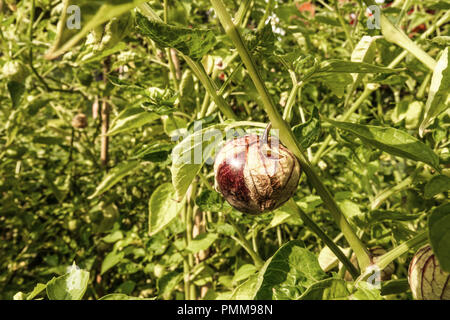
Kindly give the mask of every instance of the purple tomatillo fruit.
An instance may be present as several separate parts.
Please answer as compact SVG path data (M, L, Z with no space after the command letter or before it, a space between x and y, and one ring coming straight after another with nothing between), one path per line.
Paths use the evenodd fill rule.
M263 137L255 134L250 134L227 141L217 155L214 163L215 187L232 207L244 213L255 214L271 211L278 208L291 198L296 191L301 173L300 165L298 159L274 137L268 137L269 125L266 130Z
M430 245L425 245L417 251L410 263L408 273L408 280L414 299L419 300L450 300L450 274L442 270L438 261Z

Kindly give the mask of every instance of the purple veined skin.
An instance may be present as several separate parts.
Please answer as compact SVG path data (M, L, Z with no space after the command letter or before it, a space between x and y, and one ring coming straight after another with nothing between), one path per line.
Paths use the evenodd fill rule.
M414 299L419 300L450 300L450 274L442 270L438 261L430 245L425 245L417 251L410 263L408 273L408 280Z
M301 173L300 165L297 158L274 137L269 137L266 141L254 133L227 141L217 155L214 163L215 181L215 187L232 207L244 213L255 214L271 211L278 208L291 198L296 191Z

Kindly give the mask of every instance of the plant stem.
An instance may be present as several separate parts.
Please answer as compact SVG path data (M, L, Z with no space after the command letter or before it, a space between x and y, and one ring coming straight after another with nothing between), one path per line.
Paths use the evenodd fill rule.
M230 106L227 103L223 97L217 94L218 89L216 84L209 77L201 64L193 60L189 57L180 52L178 53L180 54L203 85L216 104L224 115L231 119L237 119L237 118ZM148 19L164 23L161 19L152 9L147 3L145 3L138 6L141 11Z
M401 182L390 188L380 193L372 202L370 206L370 210L375 210L387 199L394 194L399 192L408 187L413 181L414 176L409 176Z
M101 115L101 153L100 158L102 167L106 170L108 170L109 150L109 138L108 134L110 118L110 106L108 101L109 97L105 96L102 98ZM103 61L104 63L103 75L104 79L103 80L106 85L107 79L107 75L109 71L109 59L107 58Z
M231 39L236 47L260 96L265 110L274 128L279 130L281 139L284 145L294 153L299 160L300 164L312 185L313 185L325 204L356 254L359 264L363 271L370 263L369 253L351 227L329 191L322 182L317 174L304 155L301 147L292 132L288 124L282 118L275 106L250 54L238 30L231 20L231 18L221 0L210 0L221 23L227 34Z
M426 66L433 71L436 65L436 61L423 50L414 42L400 29L390 22L390 21L385 15L381 13L380 16L380 21L381 31L386 40L390 42L394 43L399 46L406 50L413 55ZM364 0L365 4L369 6L375 4L373 0Z
M165 52L168 60L170 72L172 77L172 81L174 86L175 91L177 91L178 93L179 87L176 70L175 67L170 50L172 49L166 47ZM168 24L168 0L164 0L163 7L164 7L164 11L163 16L164 14L164 23Z
M251 257L253 260L255 265L258 269L262 267L264 264L264 262L257 253L253 250L252 246L243 235L241 230L240 229L235 223L231 217L229 217L228 221L233 227L238 237L237 238L233 236L231 237L244 248Z
M223 97L217 94L218 90L216 83L211 80L204 69L202 65L181 53L180 54L183 58L200 81L203 85L214 101L219 108L220 111L227 117L231 119L237 119L237 117L231 108L228 104Z
M257 27L257 31L259 31L264 27L265 23L269 16L272 10L274 4L274 0L268 0L264 11L264 14Z
M292 198L288 201L288 205L292 207L299 215L302 220L306 226L318 236L330 249L336 256L344 265L355 280L359 276L359 272L347 257L328 235L324 233L320 227L299 207Z
M297 95L300 89L303 85L302 81L298 83L294 83L288 98L285 108L283 112L283 118L287 123L291 123L293 114L292 110L296 100Z
M240 6L235 16L234 20L236 25L241 26L243 25L244 19L250 7L252 0L245 0L243 1L242 1Z
M344 31L348 41L350 45L351 51L353 51L354 47L353 41L352 41L350 32L348 26L348 25L344 20L340 13L339 7L338 0L334 0L334 7L339 21Z
M349 117L370 94L379 87L369 87L366 85L365 89L360 97L354 104L339 120L344 121L348 120ZM420 39L424 39L430 35L438 28L442 25L446 23L450 20L450 12L445 12L447 13L434 24L425 32L420 36ZM328 136L319 149L316 153L312 161L313 166L317 164L321 157L328 144L332 141L332 137ZM392 68L396 67L407 55L409 51L405 50L397 56L387 67Z
M198 182L194 180L191 185L191 189L188 195L189 199L187 202L186 218L185 222L186 228L186 241L187 247L191 243L193 234L194 207L195 203L193 199L195 199L197 195ZM189 290L190 294L189 295L191 300L195 298L195 285L189 282ZM188 254L188 259L189 269L192 270L194 263L194 257L192 253Z
M371 84L373 85L366 85L366 86L362 94L352 106L352 107L347 110L340 118L337 119L340 121L347 121L349 118L360 106L370 95L373 91L375 91L378 86ZM326 139L322 143L318 150L315 154L312 161L311 160L312 165L316 165L320 159L325 150L331 141L333 136L329 135L328 135Z
M203 173L199 172L198 175L200 179L210 192L211 191L215 191L214 189L209 182Z
M428 231L423 231L417 235L413 238L401 244L380 257L378 259L377 263L378 267L382 270L387 267L390 263L411 249L420 246L424 244L428 241Z
M383 255L379 257L375 265L381 270L385 269L390 263L402 255L406 253L411 249L427 243L428 239L428 231L423 231L417 235L413 238L405 242ZM362 273L355 282L364 281L371 275L372 270Z

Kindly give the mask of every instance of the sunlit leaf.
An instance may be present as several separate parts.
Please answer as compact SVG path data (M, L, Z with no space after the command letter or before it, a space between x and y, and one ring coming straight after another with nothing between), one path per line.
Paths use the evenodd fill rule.
M450 190L450 177L443 175L437 175L432 178L425 186L424 193L425 198L431 198L436 195L443 192Z
M419 131L421 136L423 135L424 131L429 124L431 124L432 120L445 110L449 109L450 103L450 74L448 46L443 52L433 72L433 75L431 81L429 93L425 108L425 113L424 118L420 126Z
M80 269L74 265L71 268L69 272L62 276L54 278L47 283L47 289L46 287L48 298L51 300L81 300L87 288L89 280L89 272Z
M126 176L130 174L139 167L139 162L134 160L122 164L112 170L104 177L102 181L97 187L94 193L87 198L91 199L105 192L111 188Z
M160 118L158 114L151 112L149 112L140 107L132 107L124 110L112 121L111 126L108 132L108 135L111 136L138 128L150 123Z
M280 248L265 264L261 270L258 277L258 290L254 299L272 300L299 299L309 286L316 282L324 279L326 275L322 270L315 255L306 249L301 241L294 240L287 243Z
M154 235L163 229L176 217L178 213L183 207L183 203L175 201L175 191L171 183L164 183L159 186L153 193L149 201L149 231L150 235Z
M101 274L103 274L110 269L116 265L121 262L121 261L124 257L125 253L123 251L121 252L111 251L113 252L108 253L102 262L101 269Z
M338 128L344 130L353 134L360 138L363 142L370 144L390 154L425 163L438 170L439 170L439 157L435 154L431 148L407 133L401 130L393 128L358 124L347 122L335 121L330 119L326 119L329 123Z
M222 141L222 132L217 129L225 126L223 125L217 125L201 130L197 130L192 134L183 139L172 151L172 165L171 169L172 177L172 182L176 192L176 200L182 200L192 181L198 173L203 165L213 153L215 149Z
M186 28L175 26L173 26L156 21L152 21L138 13L136 19L138 27L141 33L149 37L159 46L163 48L174 48L186 55L194 59L199 60L211 50L216 44L216 35L210 30L205 30Z
M203 233L191 240L191 241L187 247L186 249L193 253L197 253L200 251L205 250L211 246L215 241L218 237L218 234L212 233Z

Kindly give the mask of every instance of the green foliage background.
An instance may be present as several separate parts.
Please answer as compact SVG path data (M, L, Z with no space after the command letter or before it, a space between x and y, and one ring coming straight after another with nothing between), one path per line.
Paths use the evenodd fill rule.
M178 205L170 202L176 191L172 185L171 152L178 142L171 137L193 133L193 121L202 119L204 127L223 124L223 115L183 57L188 56L205 69L239 120L259 124L268 122L257 91L214 14L209 1L169 0L166 13L160 1L148 2L157 14L171 25L154 22L133 10L98 26L65 53L54 59L46 58L60 35L57 25L63 9L62 1L33 1L8 1L0 1L1 56L0 116L0 299L12 299L17 292L31 293L37 284L74 272L73 263L90 274L76 274L86 281L86 292L59 293L58 281L46 286L49 298L97 299L112 293L124 294L108 298L133 297L167 299L186 299L183 277L187 259L195 296L208 299L247 298L297 299L348 298L381 298L380 293L353 287L341 279L343 270L321 271L316 259L325 244L287 207L254 218L231 209L211 188L213 180L211 164L201 167L197 193ZM362 1L339 1L338 7L314 0L309 8L303 1L254 1L242 19L241 31L271 96L282 115L291 98L293 103L292 113L287 116L296 136L353 227L369 247L377 245L389 250L426 230L428 218L435 208L448 203L449 149L448 68L438 92L439 104L433 106L434 115L422 137L418 134L430 93L433 72L409 53L395 68L385 69L404 49L380 37L376 39L364 59L353 65L352 52L363 36L381 36L381 30L367 28L367 17ZM406 9L400 0L382 10L393 21L397 21L407 35L438 62L449 42L448 22L423 39L419 37L438 22L449 9L445 1L409 1ZM304 175L294 200L340 247L348 247L345 239ZM262 261L281 259L284 270L298 281L274 284L264 278L273 265L264 265L265 276L242 245L238 230ZM394 295L382 295L388 299L412 299L405 282L413 248L396 259L393 279L400 282ZM101 110L103 99L111 108L109 160L105 168L100 162ZM192 240L192 228L179 212L182 205L202 213L207 233ZM175 217L151 235L151 216L164 212ZM346 119L348 123L359 124L364 128L332 122L357 102L359 108ZM87 114L88 126L82 129L72 127L72 118L79 113ZM408 151L394 149L393 136L415 145ZM375 144L367 137L365 124L399 131L373 131ZM231 14L239 11L241 1L224 1ZM179 49L175 67L168 59L170 51L163 46ZM294 78L305 83L291 97ZM197 262L194 255L207 250L206 259ZM369 83L376 88L358 101ZM327 147L314 159L325 139L331 139ZM303 275L302 263L313 271ZM100 8L90 7L89 18ZM440 214L448 214L448 207L441 207ZM86 1L73 1L85 9ZM114 1L96 1L107 6ZM322 287L335 289L324 294ZM274 294L268 285L278 288Z

